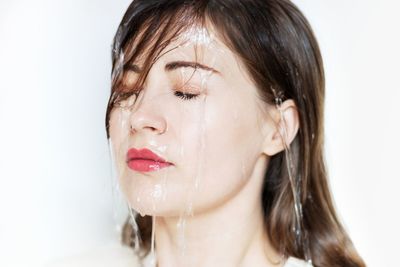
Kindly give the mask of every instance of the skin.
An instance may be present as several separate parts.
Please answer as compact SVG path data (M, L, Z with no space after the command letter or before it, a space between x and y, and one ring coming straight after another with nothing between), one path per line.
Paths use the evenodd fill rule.
M122 191L131 207L142 214L156 216L155 235L158 267L187 266L219 266L283 266L283 259L270 245L266 235L261 203L262 184L270 157L284 149L281 135L282 127L286 128L286 139L289 144L294 139L299 127L297 110L293 100L286 100L280 108L286 123L282 123L280 111L260 100L257 90L237 57L209 30L208 39L196 38L196 45L191 41L187 42L187 36L193 37L193 32L184 34L167 48L165 53L155 62L137 99L123 108L115 107L110 116L110 136ZM174 165L152 172L142 173L129 169L125 161L128 149L133 147L138 149L147 148ZM176 61L203 64L208 69L181 67L172 70L165 67ZM132 85L138 76L137 69L126 74L126 86ZM174 91L199 95L195 98L185 100L178 97ZM184 228L182 224L182 216L185 220ZM184 243L181 237L184 230ZM140 59L136 64L140 68Z

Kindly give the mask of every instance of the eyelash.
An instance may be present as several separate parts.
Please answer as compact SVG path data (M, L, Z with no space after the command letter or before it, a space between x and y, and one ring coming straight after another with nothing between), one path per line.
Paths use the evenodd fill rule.
M199 96L199 94L195 94L185 93L179 91L175 91L174 94L176 96L184 100L190 100L194 99Z
M198 97L199 95L200 94L183 93L185 92L178 91L174 91L174 95L184 100L192 100ZM127 92L119 94L115 102L115 104L125 100L133 95L136 95L136 98L139 93L140 92L134 92L130 91L132 92Z

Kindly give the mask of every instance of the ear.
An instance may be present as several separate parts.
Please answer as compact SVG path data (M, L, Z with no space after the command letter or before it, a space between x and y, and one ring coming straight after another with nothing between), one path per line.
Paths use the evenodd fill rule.
M269 126L269 130L265 137L263 148L263 152L269 156L272 156L284 150L287 145L288 147L298 133L299 127L299 116L296 104L293 100L289 99L282 103L280 107L272 107L269 112L271 120L268 121Z

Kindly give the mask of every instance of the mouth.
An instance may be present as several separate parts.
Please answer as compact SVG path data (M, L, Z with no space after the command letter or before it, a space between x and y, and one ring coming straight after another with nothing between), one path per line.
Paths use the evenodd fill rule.
M156 171L173 165L172 163L168 162L164 159L151 151L152 150L146 149L140 149L130 148L127 153L127 166L131 169L135 171L142 172L147 172Z

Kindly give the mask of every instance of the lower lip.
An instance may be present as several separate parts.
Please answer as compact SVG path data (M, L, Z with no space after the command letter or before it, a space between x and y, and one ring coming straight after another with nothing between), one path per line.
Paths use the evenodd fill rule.
M128 162L128 167L133 170L141 172L147 172L156 171L170 166L173 165L169 163L157 162L152 160L140 159L134 159L129 161Z

